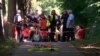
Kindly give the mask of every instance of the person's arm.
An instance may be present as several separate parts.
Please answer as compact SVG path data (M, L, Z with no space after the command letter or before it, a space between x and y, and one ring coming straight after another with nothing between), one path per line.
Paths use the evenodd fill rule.
M50 18L51 18L49 14L47 17L50 22Z
M64 16L62 14L61 19L61 23L63 23Z
M69 19L70 22L74 20L74 15L72 14L70 14L68 19Z
M15 23L16 16L14 16L14 21L13 22Z
M75 34L75 38L78 39L79 39L79 30L77 30Z

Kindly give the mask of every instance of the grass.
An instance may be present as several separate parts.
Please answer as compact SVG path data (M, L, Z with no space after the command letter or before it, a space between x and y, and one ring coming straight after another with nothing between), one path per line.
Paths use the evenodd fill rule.
M79 48L81 47L85 47L91 45L89 46L93 46L100 47L100 37L95 37L94 39L94 35L93 37L88 37L81 41L79 40L72 41L72 44L85 56L100 56L100 49L93 48L89 48L85 49L86 48Z
M75 46L82 46L91 45L100 46L100 38L98 37L95 38L95 39L91 37L88 37L83 40L77 40L70 42Z
M96 27L86 30L86 36L84 40L77 40L70 42L75 46L76 46L77 49L81 51L79 52L81 52L86 56L100 56L100 48L99 49L95 48L90 48L84 49L86 48L81 48L79 47L91 46L100 47L100 28L100 24L98 25L96 25Z
M16 48L16 43L14 41L10 40L6 40L6 41L0 43L0 56L11 56L13 51L14 51L15 46Z
M99 31L100 27L99 25L99 27L91 28L93 29L88 29L86 30L86 34L85 39L81 40L78 40L72 41L72 44L76 46L87 45L93 45L100 46L100 29Z
M49 52L53 51L56 52L54 51L58 52L59 50L59 48L31 48L27 50L30 52L35 52L33 51L38 52Z

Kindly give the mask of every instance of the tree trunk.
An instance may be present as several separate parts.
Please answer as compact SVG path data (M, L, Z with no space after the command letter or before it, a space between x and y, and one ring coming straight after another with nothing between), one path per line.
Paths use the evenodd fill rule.
M17 0L18 6L18 10L19 8L22 12L22 15L26 15L28 11L29 9L30 11L31 5L31 0Z
M2 5L3 9L2 7L3 11L3 15L7 14L6 13L6 11L5 0L2 0Z
M11 22L13 22L14 16L16 13L16 0L8 0L8 20Z
M26 14L25 13L24 10L25 12L24 7L24 2L23 4L24 0L17 0L18 5L18 9L21 10L22 15Z
M4 31L3 22L2 13L2 9L0 9L0 41L4 41L5 40L4 37Z
M16 0L8 0L8 20L10 23L9 24L5 24L5 29L6 27L5 31L6 29L6 35L9 35L5 37L9 37L7 38L12 37L12 28L14 20L14 16L16 15Z
M0 41L4 40L3 30L1 21L2 21L0 16Z

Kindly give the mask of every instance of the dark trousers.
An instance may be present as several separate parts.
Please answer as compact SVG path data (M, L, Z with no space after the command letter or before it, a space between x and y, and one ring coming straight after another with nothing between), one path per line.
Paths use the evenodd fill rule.
M19 22L16 23L16 28L18 32L18 40L21 42L23 38L22 36L22 32L20 31L22 31L22 27L23 25Z
M66 27L67 26L63 25L63 35L61 41L66 41L66 31L65 33L66 29Z
M16 28L18 32L18 37L17 37L20 42L21 39L21 26L20 28L18 24L16 27Z
M29 40L33 40L34 32L35 31L31 31L30 35Z
M51 28L50 39L50 41L54 41L55 29L55 27L53 25Z
M67 35L66 39L67 41L72 40L74 40L74 28L67 28L66 31L66 37Z
M67 41L65 40L69 41L70 39L73 40L74 40L74 28L65 28L64 26L63 31L62 41Z

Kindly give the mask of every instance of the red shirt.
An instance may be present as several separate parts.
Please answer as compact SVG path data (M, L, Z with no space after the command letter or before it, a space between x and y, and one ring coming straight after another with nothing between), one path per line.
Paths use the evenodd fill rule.
M84 39L85 35L85 33L84 29L79 29L78 32L78 36L80 39Z
M26 29L23 29L22 33L24 37L29 37L30 33L30 29L28 28L24 28Z
M39 23L39 24L42 29L46 29L47 28L46 23L47 25L47 19L42 19Z

